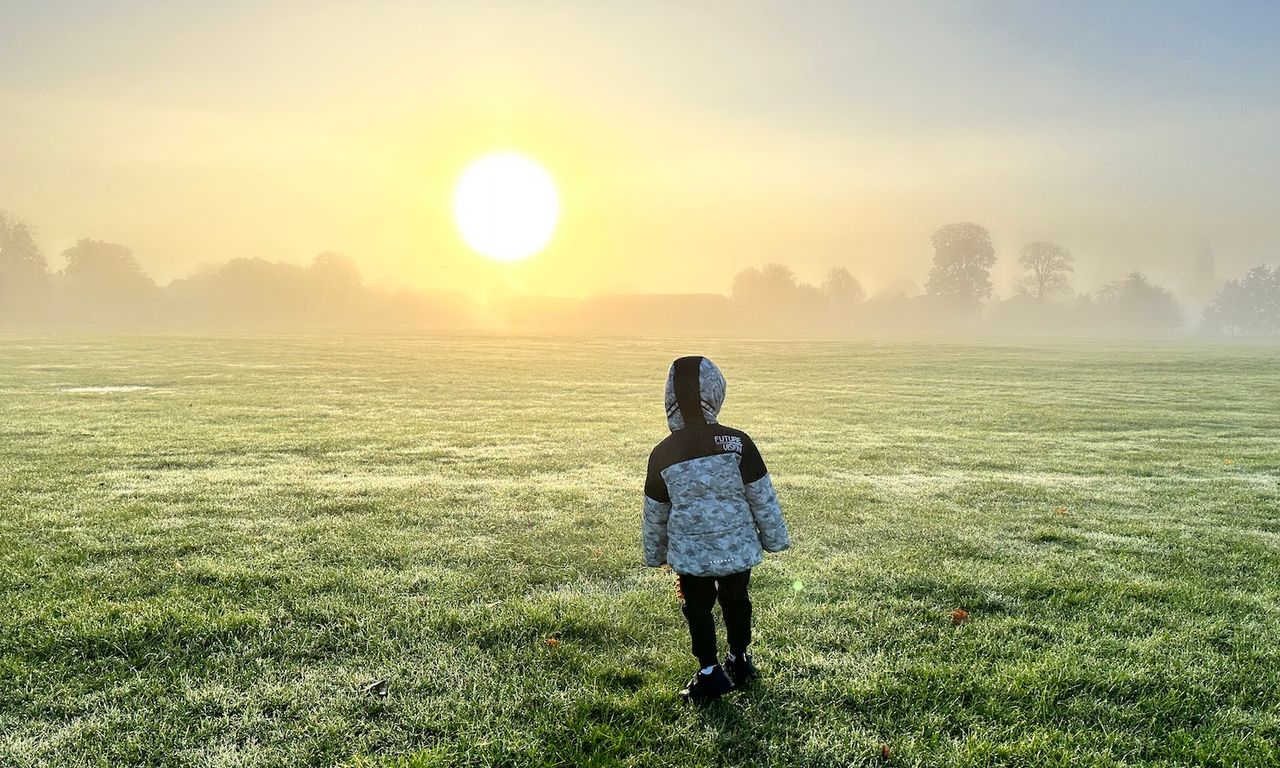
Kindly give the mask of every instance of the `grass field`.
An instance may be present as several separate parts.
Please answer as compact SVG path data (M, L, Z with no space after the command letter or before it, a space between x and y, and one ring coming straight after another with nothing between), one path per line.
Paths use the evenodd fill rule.
M0 765L732 765L879 766L886 745L893 765L1277 765L1280 756L1280 348L1041 342L773 342L462 337L354 338L0 337ZM766 560L753 578L761 685L700 712L681 707L674 695L694 667L670 575L639 566L640 491L648 449L665 434L661 388L670 359L688 351L713 356L730 381L723 421L753 433L774 475L796 547ZM387 699L360 691L366 682L389 679ZM958 607L971 615L960 627L948 617Z

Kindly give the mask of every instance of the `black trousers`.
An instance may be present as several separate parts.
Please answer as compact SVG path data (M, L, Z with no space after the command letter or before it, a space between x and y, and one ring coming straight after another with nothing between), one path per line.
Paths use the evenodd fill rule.
M718 598L721 606L730 651L737 657L745 652L751 640L751 620L752 606L748 592L751 570L718 577L680 575L677 579L683 603L682 611L688 623L692 642L692 652L702 668L718 663L715 621L712 610Z

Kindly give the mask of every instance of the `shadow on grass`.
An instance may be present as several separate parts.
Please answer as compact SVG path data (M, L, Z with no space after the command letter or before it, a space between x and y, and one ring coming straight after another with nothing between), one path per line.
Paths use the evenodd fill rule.
M698 719L706 726L714 731L716 743L726 764L747 765L767 765L764 733L768 732L763 724L783 721L788 717L775 692L770 691L766 684L756 681L749 689L736 691L710 705L695 709Z

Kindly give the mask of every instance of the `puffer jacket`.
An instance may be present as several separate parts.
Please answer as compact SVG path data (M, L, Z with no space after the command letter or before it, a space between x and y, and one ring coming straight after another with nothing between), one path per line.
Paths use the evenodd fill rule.
M763 551L778 552L790 547L789 536L769 474L759 451L746 433L717 423L716 419L725 399L726 381L718 368L708 359L696 356L677 359L672 365L666 382L665 405L671 434L653 449L648 464L643 514L642 535L645 565L657 567L667 562L678 575L722 576L747 570L762 562Z

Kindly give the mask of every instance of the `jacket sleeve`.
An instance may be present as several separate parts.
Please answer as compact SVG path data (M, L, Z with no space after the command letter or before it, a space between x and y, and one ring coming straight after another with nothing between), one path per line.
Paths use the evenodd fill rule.
M655 466L651 456L645 486L642 526L643 561L645 565L653 567L661 566L667 562L668 536L667 526L671 508L670 497L664 480Z
M769 552L780 552L791 547L788 529L782 514L775 490L761 455L752 441L748 438L744 442L741 467L746 498L752 514L762 548Z

